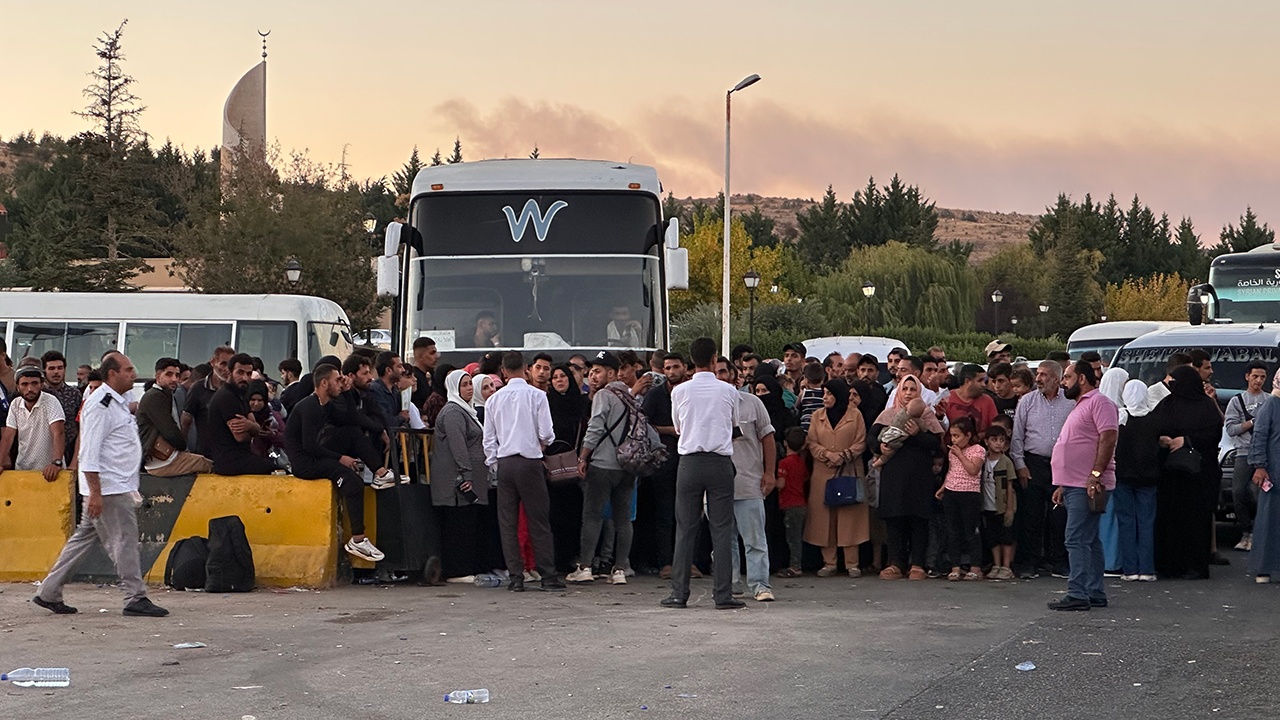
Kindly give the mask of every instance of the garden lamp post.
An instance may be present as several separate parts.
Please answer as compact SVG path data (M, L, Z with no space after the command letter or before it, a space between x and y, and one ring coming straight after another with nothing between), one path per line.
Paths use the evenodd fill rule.
M990 298L993 304L993 311L994 323L993 334L999 336L999 305L1003 299L1003 294L998 288L992 292Z
M761 275L753 269L749 269L743 276L743 281L749 293L749 343L754 346L754 308L756 291L761 281Z
M302 272L302 266L295 258L291 258L286 264L284 268L285 277L291 287L296 287L300 281Z
M871 332L871 322L870 309L871 303L876 291L876 286L869 280L863 283L862 288L862 292L866 300L865 307L866 329L866 335L870 336Z

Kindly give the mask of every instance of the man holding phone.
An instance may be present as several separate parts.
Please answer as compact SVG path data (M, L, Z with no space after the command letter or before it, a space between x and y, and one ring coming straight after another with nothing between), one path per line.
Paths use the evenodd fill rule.
M277 469L273 460L253 454L250 441L263 432L251 414L245 392L253 374L253 360L248 354L240 353L231 357L228 363L229 376L227 382L213 395L208 408L208 437L200 437L202 448L210 456L214 473L225 475L270 474Z

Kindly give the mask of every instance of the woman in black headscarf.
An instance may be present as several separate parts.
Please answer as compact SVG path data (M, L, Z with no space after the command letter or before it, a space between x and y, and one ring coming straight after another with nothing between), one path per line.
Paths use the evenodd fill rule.
M797 425L798 421L794 412L786 407L782 388L775 376L764 375L755 378L752 387L752 391L763 403L767 411L777 439L782 442L788 429Z
M1152 413L1160 436L1161 457L1164 467L1157 491L1156 550L1156 568L1159 575L1189 579L1208 579L1215 499L1220 481L1217 453L1223 426L1223 416L1214 398L1206 394L1206 387L1198 371L1193 366L1181 366L1172 371L1169 386L1172 394L1162 400ZM1200 454L1199 469L1191 472L1170 467L1167 460L1170 454L1181 450L1187 443Z
M861 414L854 408L850 409L850 387L841 379L832 379L824 385L823 407L813 413L807 436L807 446L814 460L810 486L804 540L822 549L824 567L817 573L821 577L828 577L837 570L837 548L844 548L845 567L851 577L860 577L858 547L869 540L869 512L866 503L829 508L825 503L826 482L843 471L862 477L866 469L861 457L866 446L866 428Z
M448 400L447 393L445 389L445 381L450 373L457 369L454 365L443 363L436 368L432 381L432 392L424 404L421 414L424 424L429 428L434 428L437 416L445 406Z
M547 393L555 439L555 452L567 449L579 450L586 422L590 415L591 405L576 381L572 368L566 364L553 368ZM574 567L579 546L583 499L580 485L576 482L558 482L549 484L550 512L549 519L553 536L557 568Z

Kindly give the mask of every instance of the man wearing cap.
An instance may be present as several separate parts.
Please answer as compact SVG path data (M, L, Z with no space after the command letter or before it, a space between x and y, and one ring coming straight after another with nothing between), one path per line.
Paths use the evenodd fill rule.
M633 530L630 516L631 498L635 483L633 474L622 469L617 457L617 447L625 438L628 431L629 410L634 408L635 403L626 384L617 378L621 360L613 352L601 351L588 361L588 382L594 392L591 413L583 440L579 461L579 470L582 476L583 506L579 553L577 569L564 578L570 582L591 582L593 578L591 563L600 536L605 503L610 502L616 536L615 563L609 574L610 584L626 584L625 563L630 554Z
M804 376L803 369L806 361L807 350L804 344L800 342L792 342L785 345L783 349L783 361L786 374L791 377L795 391L798 395Z
M63 466L65 415L58 398L43 390L44 374L38 367L26 366L17 368L15 379L19 397L11 405L0 440L0 469L41 470L47 482L54 482ZM16 462L10 463L11 449L16 439L18 450Z
M1012 363L1012 345L997 339L989 343L985 349L985 353L988 360L988 364L1005 363Z

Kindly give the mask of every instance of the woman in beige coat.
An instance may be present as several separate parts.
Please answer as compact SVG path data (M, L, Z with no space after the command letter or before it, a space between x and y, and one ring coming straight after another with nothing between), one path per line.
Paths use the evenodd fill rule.
M864 472L862 456L866 446L866 428L861 414L854 409L861 398L842 379L832 379L824 385L823 408L814 412L807 436L807 447L814 460L808 499L808 508L804 536L805 541L822 549L824 565L817 575L827 577L834 573L837 566L837 547L843 547L845 563L850 577L860 577L861 573L858 564L858 546L869 540L869 513L866 503L832 508L824 504L827 481L834 477L847 462L860 478Z

